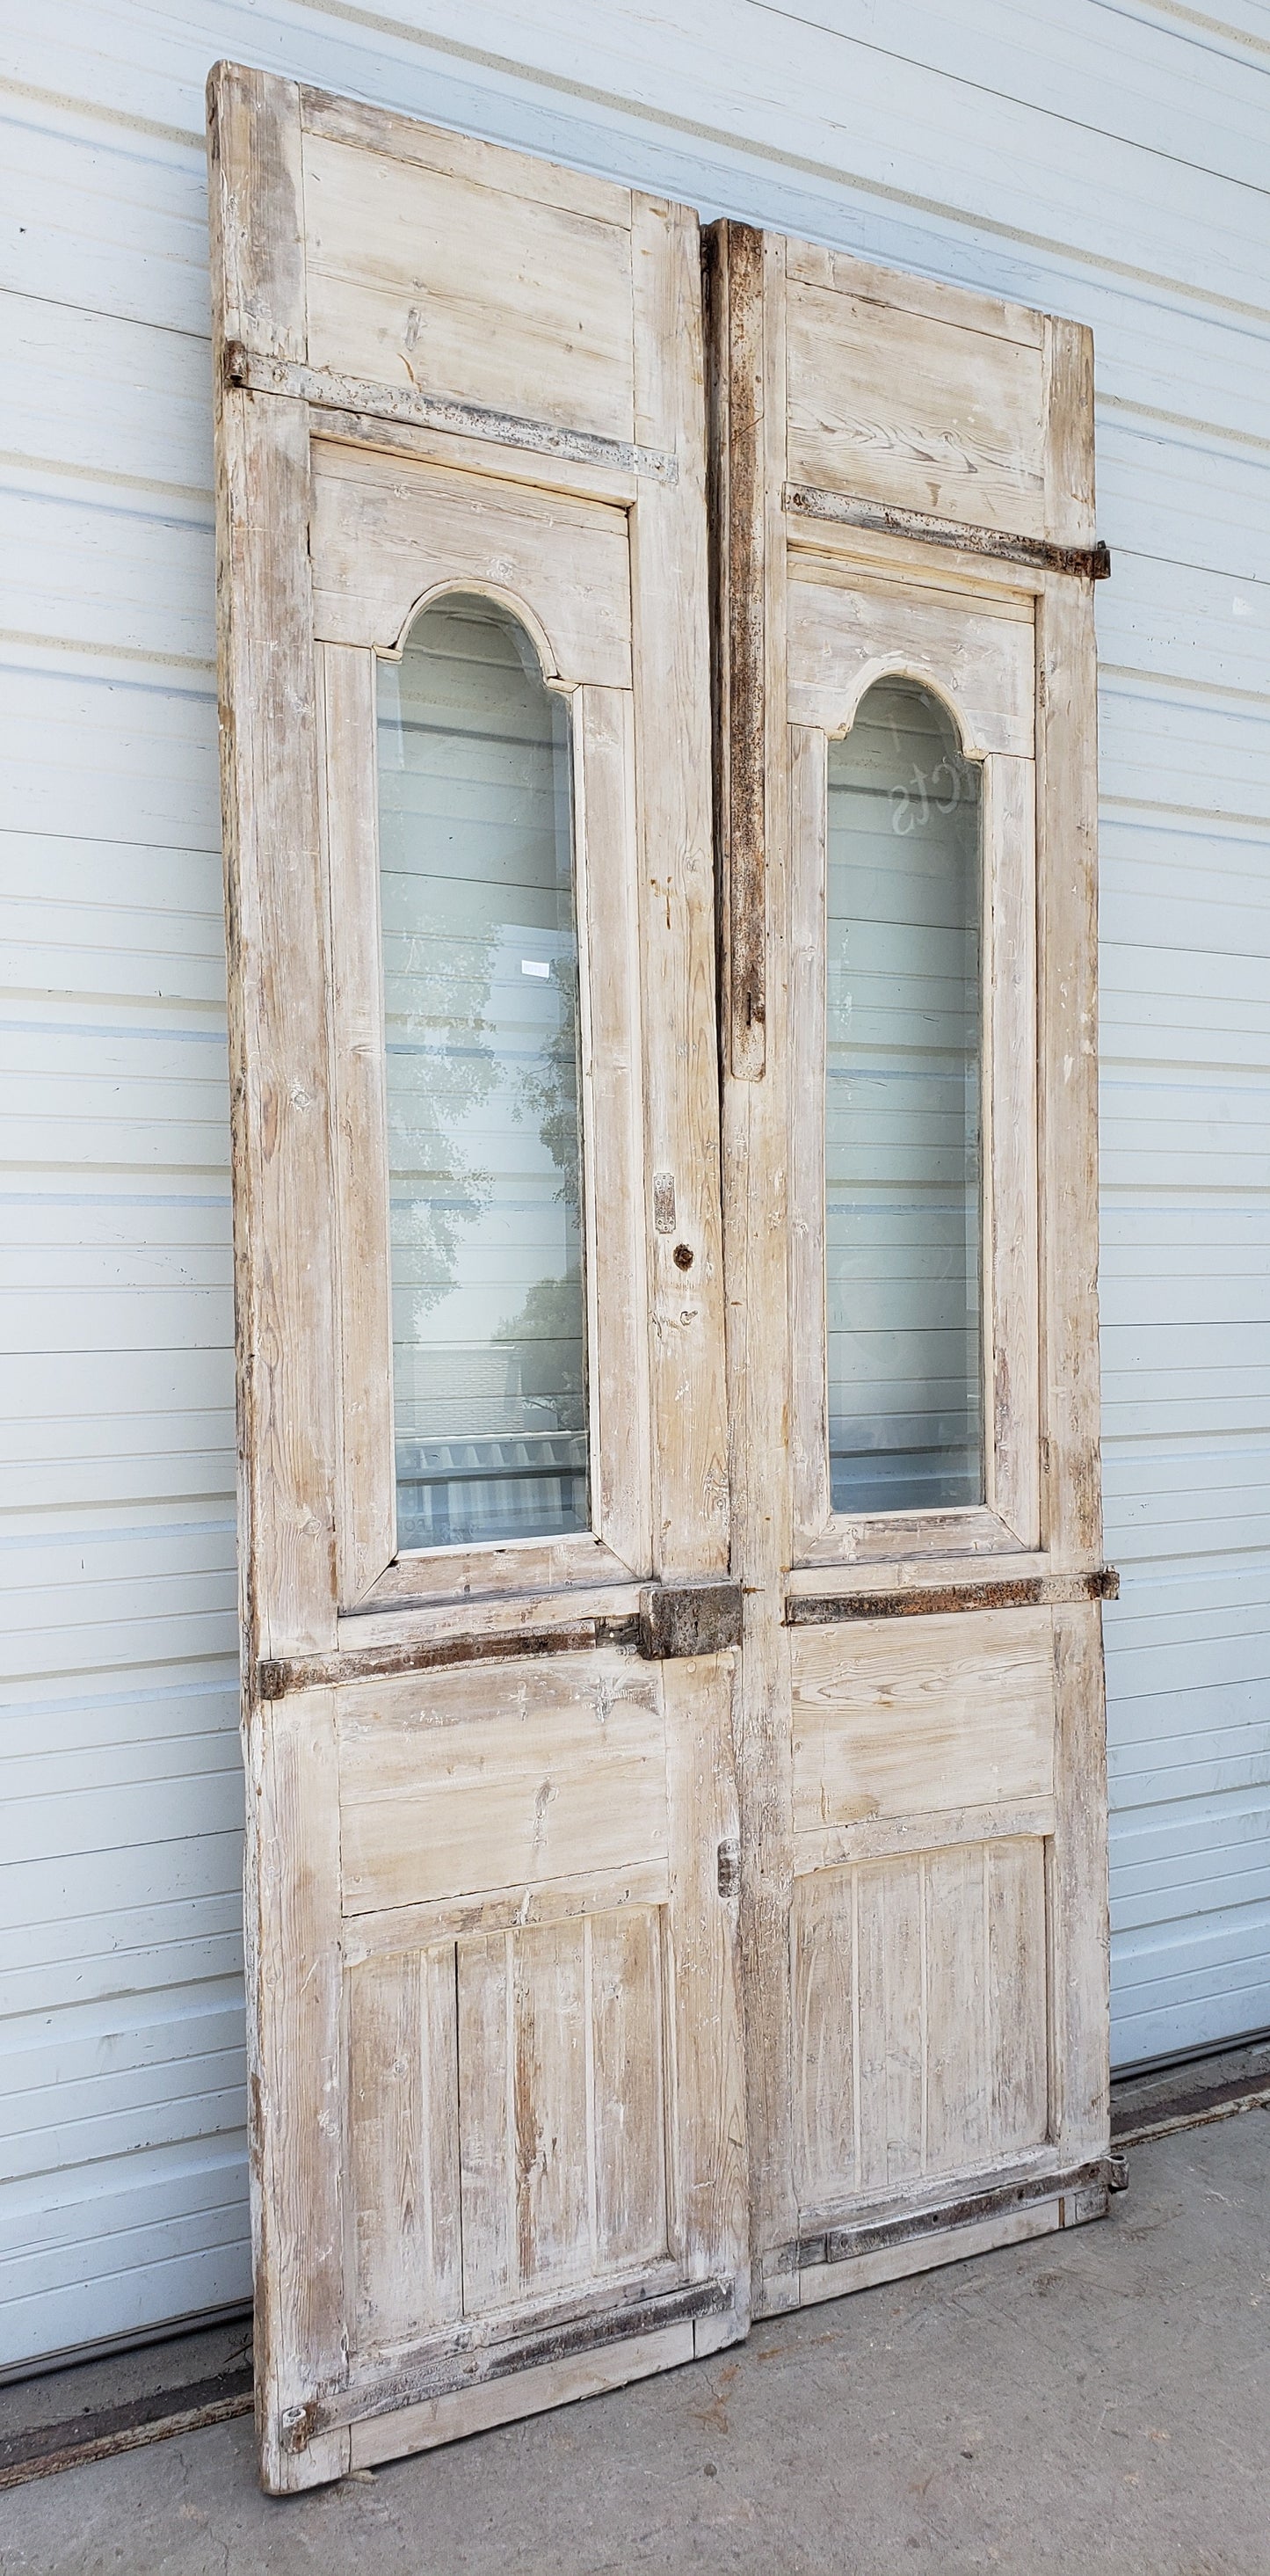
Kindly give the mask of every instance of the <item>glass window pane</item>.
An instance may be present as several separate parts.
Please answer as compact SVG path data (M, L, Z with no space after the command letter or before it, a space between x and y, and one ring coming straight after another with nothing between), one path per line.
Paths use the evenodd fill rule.
M897 678L869 689L849 735L829 745L826 1169L829 1431L833 1509L853 1513L974 1504L983 1500L980 1245L980 767L963 759L952 720L932 692Z
M531 642L516 621L485 599L450 597L419 615L400 661L380 664L378 712L380 848L386 1014L398 1540L403 1549L579 1531L588 1525L577 1039L578 965L573 889L569 735L566 702L545 688Z

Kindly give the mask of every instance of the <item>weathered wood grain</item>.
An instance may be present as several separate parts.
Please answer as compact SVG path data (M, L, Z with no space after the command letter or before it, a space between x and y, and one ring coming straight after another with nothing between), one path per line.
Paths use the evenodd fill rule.
M1031 606L1004 599L989 607L924 587L910 592L902 581L881 582L861 573L845 585L840 561L800 553L789 587L789 708L791 722L835 734L845 730L868 686L890 672L903 671L928 682L957 712L968 757L1000 752L1030 761L1035 736Z
M351 2429L351 2466L369 2467L620 2387L694 2359L694 2325L686 2320L558 2361L550 2361L357 2423Z
M1018 339L964 327L951 304L946 317L792 278L788 298L791 479L865 496L938 515L1039 536L1045 533L1043 357L1033 333Z
M215 329L218 349L243 341L262 354L292 363L304 362L307 354L302 156L300 93L294 84L262 71L223 61L214 66L206 84Z
M646 1169L644 1147L644 1057L638 970L640 899L633 700L628 690L580 688L573 699L573 767L579 882L582 1113L589 1185L584 1194L588 1375L592 1413L591 1506L595 1535L633 1572L648 1572L652 1565L652 1447Z
M985 764L985 882L981 958L985 1003L983 1019L982 1150L987 1181L984 1193L984 1440L987 1502L1021 1546L1035 1547L1040 1537L1040 1467L1037 1004L1036 989L1036 774L1033 759L1000 757Z
M312 130L303 139L310 363L346 374L406 385L417 381L432 392L629 441L634 434L631 336L632 242L629 216L609 219L524 192L520 156L505 155L501 172L487 161L478 177L457 166L439 171Z
M334 1513L335 1411L332 1207L323 923L326 897L318 818L314 661L308 563L309 439L303 408L229 395L220 408L218 437L218 597L220 630L221 748L230 998L231 1101L235 1164L235 1277L243 1626L248 1653L316 1651L335 1643Z
M1102 1527L1099 1435L1097 1133L1097 802L1096 657L1092 599L1087 587L1054 579L1048 582L1038 605L1039 728L1038 733L1038 824L1041 848L1038 973L1042 1041L1039 1122L1041 1245L1042 1533L1056 1565L1098 1562Z
M727 1569L729 1524L716 1038L714 877L711 824L710 659L706 549L703 366L699 234L695 215L680 207L637 197L632 232L636 437L677 454L680 472L674 487L643 485L631 521L631 569L635 614L634 702L642 897L640 922L647 1078L645 1141L654 1435L654 1571L664 1576ZM676 1244L651 1222L651 1175L673 1176L679 1224ZM692 1255L692 1268L677 1266L673 1253L680 1242Z
M736 1740L744 1846L739 1919L745 1995L752 2296L759 2306L780 2298L762 2272L762 2250L792 2234L796 2210L790 1923L792 1868L788 1651L777 1600L790 1555L787 1119L789 1113L787 887L789 748L786 669L785 542L780 500L785 467L784 242L723 222L711 228L706 274L714 543L714 637L721 920L729 1017L723 1068L724 1217L734 1570L746 1588L746 1616ZM745 1014L742 959L763 970L762 1049Z
M351 2340L359 2351L397 2347L462 2314L461 2243L458 2142L458 2043L454 1946L448 1944L374 1956L346 1970L347 2062L347 2310Z
M791 1635L794 1819L799 1830L875 1817L1049 1796L1054 1787L1054 1701L1051 1612L1043 1609L902 1621L865 1621L847 1628L797 1629Z
M246 1913L249 2015L249 2116L256 2281L255 2353L262 2478L271 2492L286 2493L340 2474L347 2465L347 2435L311 2431L315 2415L345 2384L342 2009L338 1929L339 1833L333 1695L315 1693L289 1703L283 1715L251 1715L247 1733L250 1837Z
M611 1651L447 1671L410 1680L354 1685L337 1694L344 1910L356 1914L641 1862L667 1853L667 1739L657 1675Z
M314 632L326 641L395 651L419 602L450 587L492 593L512 605L540 649L546 677L624 689L631 683L631 608L626 515L602 504L497 487L488 479L323 442L316 449L312 534Z
M317 653L320 803L327 870L329 915L332 1164L340 1219L335 1238L338 1359L336 1546L340 1605L353 1606L385 1570L396 1550L392 1375L392 1336L384 1026L375 765L375 663L370 651L327 645Z

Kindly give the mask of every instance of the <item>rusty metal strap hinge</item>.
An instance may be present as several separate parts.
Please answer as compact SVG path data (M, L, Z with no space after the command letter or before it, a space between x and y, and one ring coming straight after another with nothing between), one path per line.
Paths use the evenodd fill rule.
M576 463L639 476L672 488L679 478L676 454L539 419L504 413L420 388L353 378L253 351L237 340L225 345L223 364L226 385L249 392L281 395L352 421L386 421L402 427L444 432Z
M906 1587L900 1590L790 1595L785 1602L784 1624L791 1627L824 1625L838 1622L883 1619L1077 1603L1119 1598L1119 1577L1116 1569L1105 1566L1077 1574L1043 1574Z
M784 509L792 517L840 525L917 542L940 545L964 553L1028 566L1032 569L1096 581L1111 577L1111 553L1103 541L1087 546L1070 546L968 523L945 520L932 515L803 484L787 484L783 495Z
M256 1699L261 1702L274 1702L299 1691L335 1687L362 1680L404 1678L446 1668L613 1648L634 1652L649 1661L675 1660L718 1653L741 1643L743 1598L741 1585L722 1579L695 1584L671 1582L643 1587L638 1612L611 1618L600 1617L487 1634L474 1633L311 1656L261 1659L256 1668Z

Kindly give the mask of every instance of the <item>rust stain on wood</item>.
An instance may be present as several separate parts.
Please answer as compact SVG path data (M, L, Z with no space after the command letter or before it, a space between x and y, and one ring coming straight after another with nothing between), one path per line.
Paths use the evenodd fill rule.
M848 1594L799 1595L787 1600L785 1607L786 1626L813 1626L841 1621L934 1615L1119 1598L1119 1578L1115 1568L1100 1567L1087 1574L1052 1576L1043 1575L887 1591L867 1591Z
M1099 540L1089 547L1069 546L968 523L940 519L932 515L807 485L791 484L784 489L784 507L791 516L860 528L866 531L952 548L959 552L1023 564L1039 570L1095 581L1111 577L1111 554L1106 544Z

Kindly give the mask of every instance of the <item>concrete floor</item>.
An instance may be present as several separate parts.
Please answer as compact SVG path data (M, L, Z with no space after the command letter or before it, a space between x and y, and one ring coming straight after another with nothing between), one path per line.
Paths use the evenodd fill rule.
M1211 2126L1151 2141L1130 2152L1130 2186L1104 2222L760 2326L746 2347L655 2381L278 2505L255 2489L250 2421L219 2426L0 2495L0 2569L8 2576L483 2576L849 2576L889 2576L889 2571L1117 2571L1117 2576L1270 2576L1270 2111L1255 2108Z

